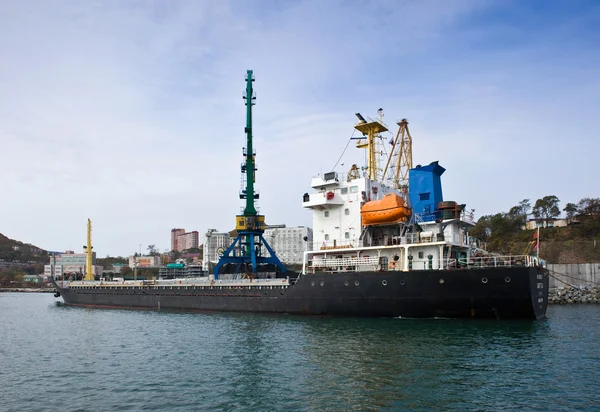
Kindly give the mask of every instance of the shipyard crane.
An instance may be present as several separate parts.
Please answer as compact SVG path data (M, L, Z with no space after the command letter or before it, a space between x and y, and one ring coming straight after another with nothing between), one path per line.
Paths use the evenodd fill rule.
M265 226L265 216L258 214L255 205L255 200L259 197L254 187L256 170L255 159L256 153L253 148L252 119L252 107L255 103L256 97L251 84L255 81L252 70L248 70L246 78L246 89L243 97L246 105L246 125L245 129L246 139L246 145L243 149L243 156L245 160L241 167L242 177L242 188L240 192L240 199L245 199L245 207L242 215L236 215L236 229L237 235L231 244L223 253L219 261L214 267L213 272L215 279L219 279L219 274L224 270L226 265L234 267L235 273L243 273L249 277L254 277L260 267L264 267L268 265L277 267L282 273L287 270L277 257L275 253L263 237ZM268 256L263 256L263 247L268 251Z
M395 138L392 142L392 148L383 172L384 177L388 175L388 169L391 173L392 186L397 189L406 189L408 186L409 170L413 168L412 155L412 138L408 126L408 122L406 118L396 123L399 127ZM390 165L395 157L395 164Z
M378 166L378 160L377 141L380 140L381 133L389 131L388 129L382 120L383 112L381 108L377 111L380 115L380 119L378 120L369 119L369 122L359 113L354 113L359 120L359 122L355 125L355 129L362 133L363 137L351 138L358 141L356 145L357 148L367 148L367 168L369 180L378 180L377 176Z
M93 255L92 248L93 250L92 243L92 228L91 221L88 217L87 232L87 245L83 246L86 256L86 273L84 279L86 281L94 281Z

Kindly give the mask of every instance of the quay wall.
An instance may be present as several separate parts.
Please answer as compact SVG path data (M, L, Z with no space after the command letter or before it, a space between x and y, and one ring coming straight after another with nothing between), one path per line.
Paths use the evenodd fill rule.
M567 285L588 286L596 286L600 285L600 263L583 263L581 264L548 264L547 266L552 276L549 278L550 289L558 287L566 287Z
M549 304L556 304L587 303L600 304L600 263L585 263L583 264L548 264L547 266L550 273L549 285L550 289L549 298Z

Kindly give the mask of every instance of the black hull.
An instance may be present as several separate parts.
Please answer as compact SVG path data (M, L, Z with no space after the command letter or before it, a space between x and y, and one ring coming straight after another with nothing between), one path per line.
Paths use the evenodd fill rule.
M539 319L545 317L548 301L548 276L540 269L533 267L513 267L509 268L466 269L441 271L377 272L318 273L300 276L296 283L288 287L243 287L233 288L221 286L159 288L151 286L123 288L106 287L84 288L57 288L66 305L98 307L250 312L369 317L452 318Z

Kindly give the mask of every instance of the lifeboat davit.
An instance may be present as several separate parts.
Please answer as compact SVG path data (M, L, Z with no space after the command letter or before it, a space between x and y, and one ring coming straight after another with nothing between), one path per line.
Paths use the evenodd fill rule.
M406 206L404 199L400 196L394 193L389 193L379 200L375 200L367 202L362 206L361 210L362 226L389 224L401 222L405 222L411 213L410 209Z

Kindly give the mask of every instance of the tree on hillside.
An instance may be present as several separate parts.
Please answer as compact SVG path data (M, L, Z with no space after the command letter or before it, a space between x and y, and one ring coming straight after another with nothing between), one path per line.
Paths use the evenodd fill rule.
M508 213L508 217L514 220L518 221L521 226L526 225L527 217L531 208L530 199L523 199L518 205L511 208Z
M536 219L541 219L547 224L550 219L558 217L560 214L559 204L560 200L554 195L550 195L537 200L533 208L533 214Z
M572 203L567 203L564 209L562 210L565 212L567 220L569 220L579 213L579 209L578 206Z
M584 198L579 201L578 206L579 211L582 215L593 216L600 216L600 198Z
M149 245L147 248L148 252L150 256L155 256L159 255L158 249L157 249L155 245Z

